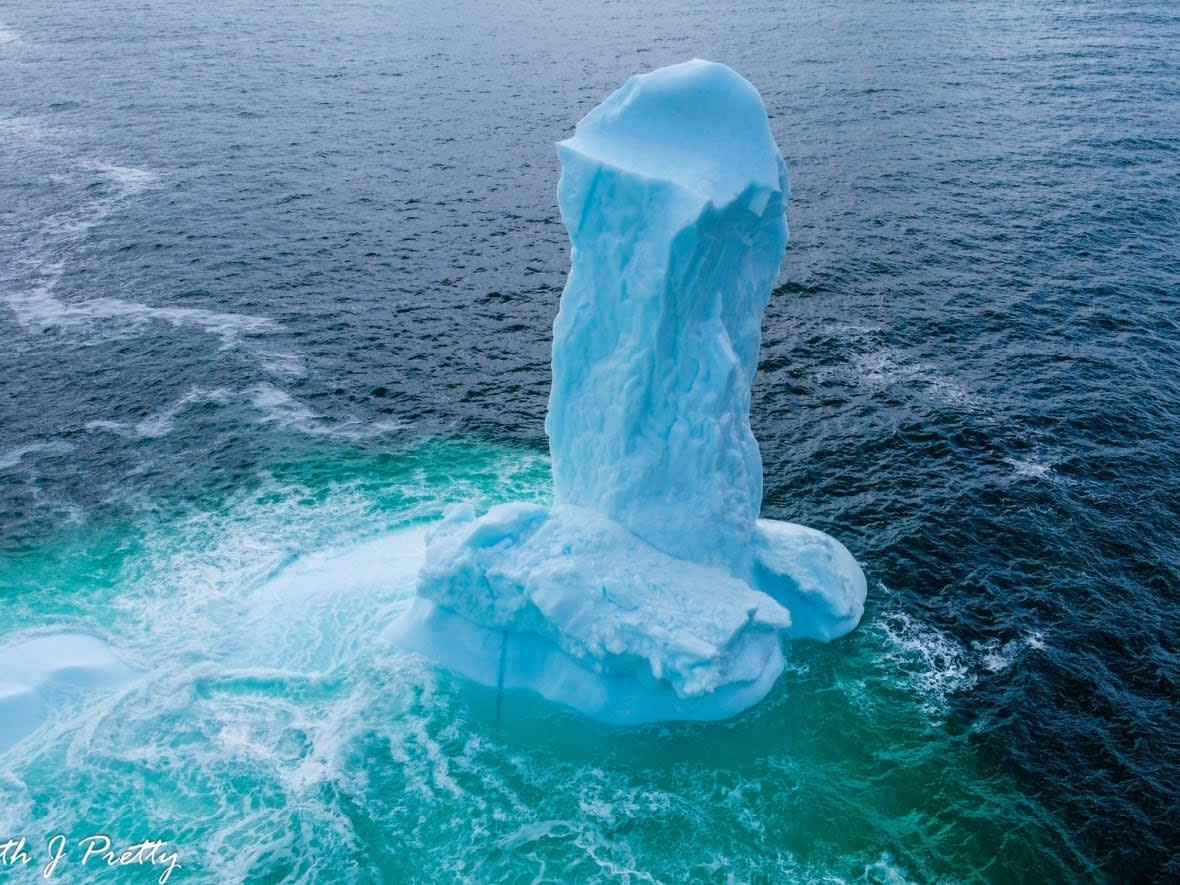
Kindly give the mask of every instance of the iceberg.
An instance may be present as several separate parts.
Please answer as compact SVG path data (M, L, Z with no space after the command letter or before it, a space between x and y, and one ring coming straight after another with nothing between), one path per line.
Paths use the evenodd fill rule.
M508 690L529 690L601 721L629 724L675 719L722 719L761 701L784 669L784 639L832 640L852 630L863 616L865 575L845 547L820 531L760 518L763 464L749 422L751 384L757 367L762 318L787 244L788 174L756 88L725 65L695 60L634 77L578 123L574 136L556 146L562 166L557 199L572 245L571 268L554 327L551 392L546 423L554 480L554 505L509 502L478 516L470 505L453 505L429 534L414 601L394 628L395 641L474 681Z

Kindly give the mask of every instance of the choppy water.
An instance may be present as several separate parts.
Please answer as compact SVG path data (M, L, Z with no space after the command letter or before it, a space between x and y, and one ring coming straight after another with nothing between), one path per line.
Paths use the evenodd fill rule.
M146 675L94 705L67 705L38 733L0 757L0 833L173 839L184 863L171 882L1142 882L1180 879L1180 647L1180 15L1169 2L935 2L536 4L321 2L10 2L0 15L0 650L51 627L101 635ZM404 606L412 579L397 568L404 537L454 499L544 498L549 482L543 434L550 329L569 256L556 209L554 140L629 74L698 55L730 63L762 90L793 178L792 243L768 316L752 421L766 460L766 514L807 523L840 537L866 566L871 594L863 627L834 646L799 645L769 701L731 723L621 730L592 725L527 698L509 698L497 731L492 697L390 649L381 630ZM151 871L73 869L67 881L154 882ZM2 869L0 881L35 880L32 870Z

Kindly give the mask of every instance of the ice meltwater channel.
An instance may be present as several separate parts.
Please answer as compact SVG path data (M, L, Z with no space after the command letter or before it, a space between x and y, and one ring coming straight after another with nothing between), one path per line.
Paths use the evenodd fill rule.
M783 669L783 639L833 639L855 628L863 612L867 582L857 562L837 540L801 525L760 519L763 464L749 423L750 389L757 366L762 317L787 243L788 175L757 89L725 65L695 60L634 77L578 123L575 135L557 146L563 168L557 196L572 245L572 265L554 328L553 381L546 424L554 472L554 505L508 502L478 517L472 506L456 505L429 536L416 601L392 631L398 642L480 683L532 691L603 721L622 723L730 717L763 699Z

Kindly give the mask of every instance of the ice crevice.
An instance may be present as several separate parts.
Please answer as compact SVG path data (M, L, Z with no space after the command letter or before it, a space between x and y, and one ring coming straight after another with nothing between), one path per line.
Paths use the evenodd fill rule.
M815 529L760 518L763 463L749 424L750 394L761 338L761 321L787 242L788 177L760 96L752 85L724 65L696 60L632 78L580 122L573 137L557 145L562 167L557 199L571 239L571 268L554 327L553 380L546 423L554 476L554 506L509 502L478 516L470 505L454 505L429 534L414 604L393 629L396 641L479 683L531 691L601 720L620 723L729 717L763 698L783 670L783 639L833 639L855 628L863 612L866 579L842 544Z

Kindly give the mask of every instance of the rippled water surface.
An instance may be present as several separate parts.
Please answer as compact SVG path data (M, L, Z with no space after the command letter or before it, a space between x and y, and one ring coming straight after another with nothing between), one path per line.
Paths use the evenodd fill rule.
M172 882L1164 882L1180 878L1180 120L1180 15L1169 2L995 2L601 3L232 2L205 4L9 0L0 15L0 652L48 630L98 635L142 676L87 703L71 697L37 732L0 755L0 835L109 832L117 840L170 839L182 856ZM600 727L526 697L508 697L497 729L494 697L392 649L383 632L413 591L405 550L448 501L546 497L550 485L543 428L552 322L568 262L552 143L630 74L696 56L727 62L761 89L792 177L791 244L767 317L752 420L766 463L766 515L808 523L843 540L867 569L871 599L862 627L833 646L794 645L788 671L766 703L731 722L623 730ZM153 882L158 870L74 868L67 881ZM0 868L2 881L38 881L31 868Z

